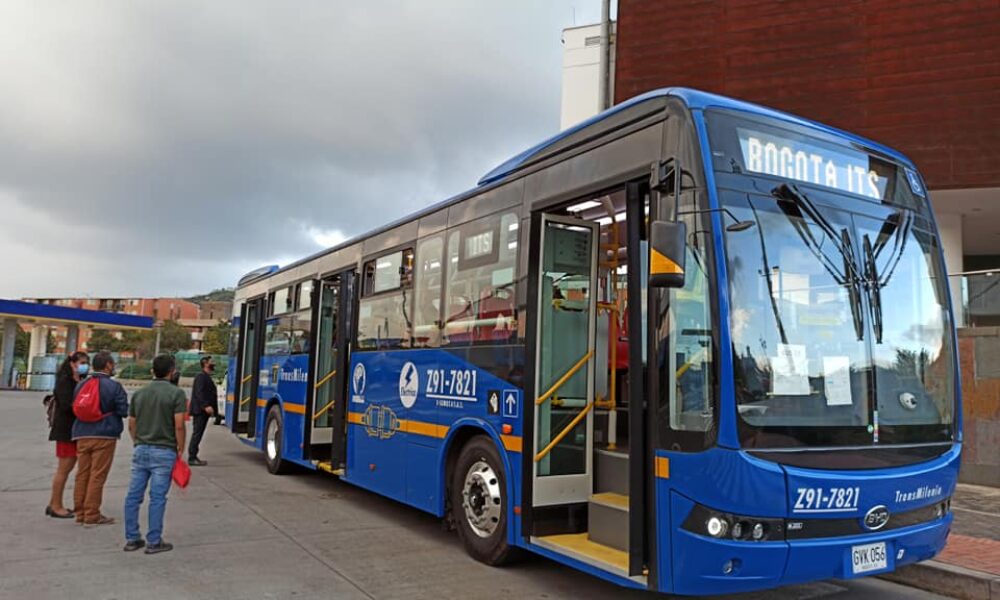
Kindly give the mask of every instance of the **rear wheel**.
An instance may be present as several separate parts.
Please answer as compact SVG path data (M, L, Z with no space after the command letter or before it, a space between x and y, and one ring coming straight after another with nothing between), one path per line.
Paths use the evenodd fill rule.
M491 440L483 436L477 436L468 441L461 451L452 474L450 494L454 521L467 552L478 561L495 566L506 563L512 558L514 549L507 542L507 499L506 476L499 453Z
M269 471L273 474L283 474L288 472L289 468L289 463L282 458L282 450L283 419L280 407L274 404L268 412L265 424L264 449L267 466Z

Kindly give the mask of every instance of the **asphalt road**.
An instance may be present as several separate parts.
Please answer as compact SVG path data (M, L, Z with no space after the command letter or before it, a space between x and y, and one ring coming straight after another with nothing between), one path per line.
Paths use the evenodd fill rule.
M123 532L120 525L89 529L43 516L55 461L53 444L48 442L40 394L0 392L0 598L65 599L195 598L216 599L404 598L408 600L456 598L661 598L655 594L626 590L537 556L503 569L489 568L468 558L453 533L445 532L436 518L343 483L328 475L304 472L286 476L268 475L261 454L235 440L224 427L209 427L201 455L210 465L196 470L189 489L170 493L164 538L176 545L173 552L153 556L122 552ZM833 581L738 596L742 599L926 599L942 597L876 579ZM128 473L129 442L120 443L106 491L103 512L120 520Z

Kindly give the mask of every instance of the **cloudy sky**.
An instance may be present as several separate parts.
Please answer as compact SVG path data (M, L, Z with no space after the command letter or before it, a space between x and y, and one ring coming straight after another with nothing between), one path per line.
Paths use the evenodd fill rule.
M41 2L34 0L0 5L0 297L71 295L189 295L233 284L241 274L266 263L286 263L472 187L480 176L502 160L558 130L561 68L561 28L597 20L600 0L300 1Z

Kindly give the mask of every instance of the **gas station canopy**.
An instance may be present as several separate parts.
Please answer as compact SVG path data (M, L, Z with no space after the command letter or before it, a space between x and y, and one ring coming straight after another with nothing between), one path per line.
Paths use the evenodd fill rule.
M0 320L3 324L3 343L0 349L0 389L10 383L13 364L14 344L18 327L22 324L33 326L29 355L29 370L31 361L40 350L44 354L44 328L48 326L67 326L67 352L76 351L79 327L95 328L111 330L148 330L154 327L153 317L122 314L82 309L55 305L0 299Z

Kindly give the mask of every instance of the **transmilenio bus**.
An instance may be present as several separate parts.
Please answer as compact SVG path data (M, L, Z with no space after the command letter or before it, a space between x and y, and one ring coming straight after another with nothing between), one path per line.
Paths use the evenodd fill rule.
M939 238L924 184L913 163L896 151L854 135L767 108L688 89L664 89L636 97L510 159L483 177L475 189L284 268L261 268L238 282L226 418L242 441L264 451L270 472L280 473L292 463L333 473L345 481L448 519L474 559L497 565L522 548L624 586L683 594L714 594L881 573L934 556L944 545L953 518L948 507L960 467L961 421L954 327Z

